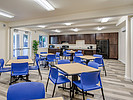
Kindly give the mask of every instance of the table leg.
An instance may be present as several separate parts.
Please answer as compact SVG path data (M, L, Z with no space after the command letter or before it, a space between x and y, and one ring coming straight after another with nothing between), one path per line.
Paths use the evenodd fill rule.
M74 53L71 53L71 57L70 61L73 61L73 57Z

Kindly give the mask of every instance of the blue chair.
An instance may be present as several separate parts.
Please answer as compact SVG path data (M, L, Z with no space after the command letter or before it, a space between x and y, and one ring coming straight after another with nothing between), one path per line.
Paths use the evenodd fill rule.
M45 98L45 93L44 84L43 83L35 82L22 82L24 83L19 83L12 85L8 88L7 96L7 100L25 100L40 99Z
M79 57L76 57L75 55L73 62L78 63L82 63L80 64L87 65L83 62L86 62L84 61Z
M65 60L67 59L63 60L58 60L58 64L70 64L70 60ZM68 76L67 73L64 72L60 70L58 70L58 72L66 76Z
M78 50L79 53L82 53L82 50Z
M17 56L17 59L29 59L29 57L27 56Z
M63 52L63 57L64 55L66 60L66 57L70 57L72 55L66 52L71 50L67 50Z
M82 52L75 52L75 56L83 56Z
M28 63L27 62L25 63L12 63L11 66L11 76L9 85L10 85L20 79L23 80L31 82L30 81L29 79L28 81L29 72ZM13 82L12 79L15 78L15 79ZM23 78L26 77L26 79Z
M60 52L56 52L56 60L60 60Z
M47 57L45 61L49 64L49 63L54 63L56 59L56 55L47 55ZM54 65L55 64L53 64L53 65Z
M102 55L95 54L92 56L96 57L100 57L99 58L95 58L94 61L95 62L99 64L99 67L103 67L103 71L105 72L105 76L107 76L106 69L104 64L103 57Z
M36 56L35 61L36 59L36 66L29 66L29 70L38 70L39 75L40 75L42 81L42 76L40 71L39 64L38 63L40 58Z
M103 58L103 56L98 54L93 54L94 57L98 57Z
M47 54L47 52L40 52L40 54Z
M91 61L88 63L88 66L98 69L99 65L98 63Z
M81 73L81 75L80 80L76 81L73 81L74 84L82 90L83 94L83 100L85 100L84 93L85 91L89 91L99 89L101 89L102 94L103 98L103 100L105 100L105 97L104 96L102 84L100 76L100 71L98 72L94 72L86 73L88 72ZM74 95L74 86L73 88L73 97ZM100 85L97 84L100 82Z
M7 72L11 71L11 68L3 68L4 64L4 59L0 59L0 76L2 72Z
M67 83L70 82L70 89L71 87L71 81L64 76L62 75L58 75L58 69L54 68L50 68L50 70L47 82L46 87L46 93L47 91L47 90L49 79L53 82L51 83L54 83L54 87L52 97L54 97L54 96L56 85L61 84ZM70 90L70 99L71 97L71 88Z

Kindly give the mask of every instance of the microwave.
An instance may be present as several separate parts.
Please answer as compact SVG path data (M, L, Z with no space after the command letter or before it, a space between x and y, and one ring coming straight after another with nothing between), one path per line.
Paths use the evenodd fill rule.
M53 45L49 45L49 48L55 48L55 46Z

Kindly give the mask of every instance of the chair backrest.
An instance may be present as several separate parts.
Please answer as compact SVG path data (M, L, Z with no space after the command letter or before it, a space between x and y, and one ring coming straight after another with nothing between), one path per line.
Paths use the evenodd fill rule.
M103 85L101 83L100 72L101 71L97 72L92 72L88 73L88 72L81 73L81 78L80 76L81 80L81 84L83 89L85 89L85 87L90 86L96 86L99 82L100 80L100 85Z
M17 59L29 59L29 57L27 56L18 56Z
M11 75L17 73L17 75L23 75L23 74L27 75L29 71L28 64L28 62L24 62L26 63L12 63L11 66Z
M3 68L4 64L4 59L0 59L0 68Z
M94 61L99 64L102 64L104 67L104 63L103 58L95 58Z
M99 64L93 61L90 61L88 64L88 66L98 69Z
M40 52L40 54L47 54L47 52Z
M50 68L49 77L50 77L54 80L56 81L54 82L57 82L58 76L58 70L55 68Z
M35 82L22 82L24 83L19 83L11 85L10 86L8 89L7 96L7 100L27 100L36 99L40 99L45 98L45 93L44 84L43 83Z
M53 60L57 58L56 57L55 55L47 55L47 59L49 60Z
M83 56L82 52L75 52L75 56Z
M60 52L56 52L56 57L60 57Z
M36 54L36 58L39 58L39 54Z
M78 50L79 53L82 53L82 50Z
M66 59L64 60L58 60L58 64L69 64L70 62L71 61Z
M94 57L98 57L102 58L104 56L97 54L93 54Z
M78 57L75 56L73 61L76 63L81 63L81 59L82 58Z

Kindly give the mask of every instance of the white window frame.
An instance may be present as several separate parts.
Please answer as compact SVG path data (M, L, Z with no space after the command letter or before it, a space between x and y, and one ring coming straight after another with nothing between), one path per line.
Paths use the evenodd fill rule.
M42 36L42 38L45 37L46 39L46 46L44 47L40 47L40 43L39 44L39 48L48 48L48 36L47 35L39 35L39 37ZM40 42L40 40L38 41ZM43 41L42 42L43 44Z

